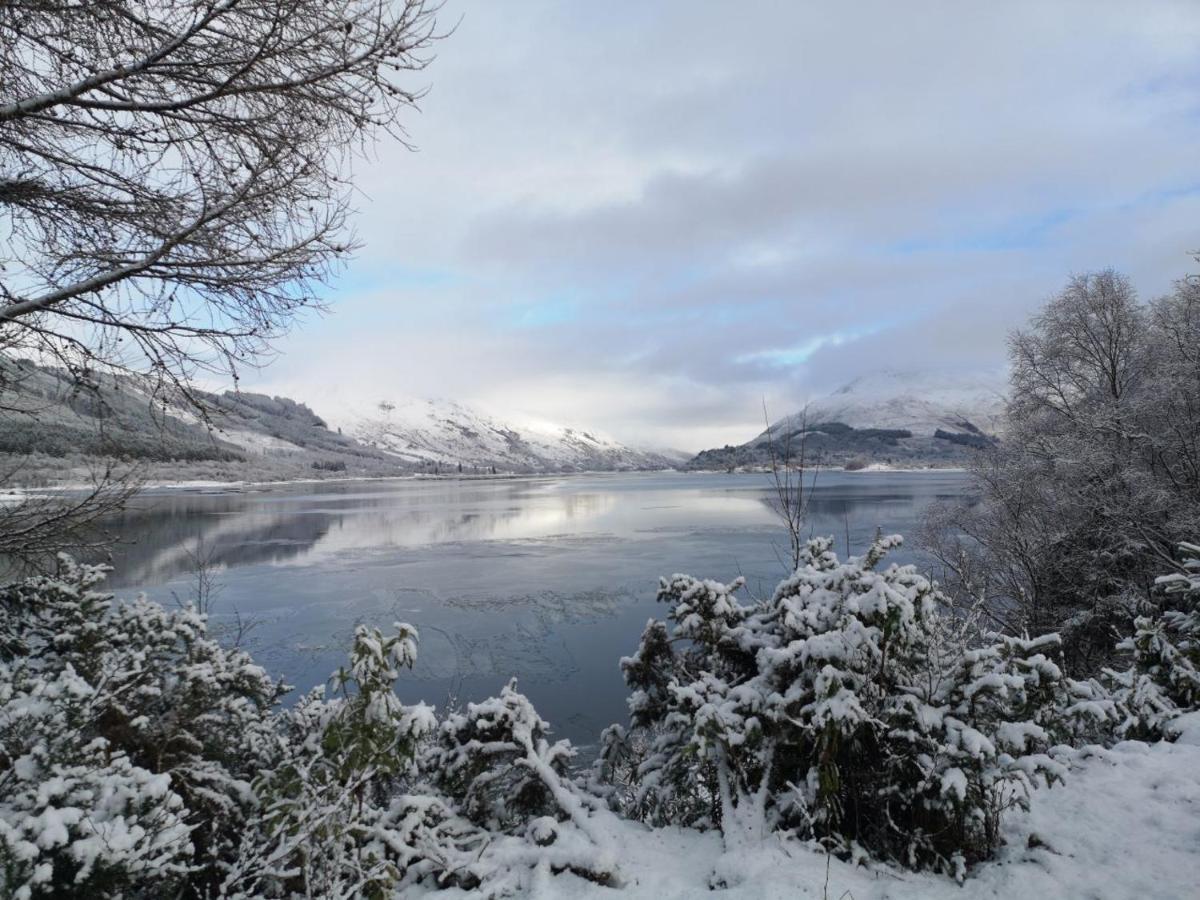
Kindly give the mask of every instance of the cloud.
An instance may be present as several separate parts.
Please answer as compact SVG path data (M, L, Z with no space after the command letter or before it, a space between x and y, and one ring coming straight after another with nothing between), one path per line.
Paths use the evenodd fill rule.
M623 439L693 449L738 438L759 428L762 400L782 411L870 369L925 366L996 369L1003 362L1005 334L1073 273L1115 264L1153 296L1194 267L1200 195L1194 162L1200 149L1200 14L1191 2L914 3L581 5L517 0L502 4L449 0L444 18L462 21L426 74L432 90L408 126L418 154L382 143L355 174L363 195L357 229L365 249L330 291L331 315L297 330L258 385L300 394L331 383L348 392L447 396L608 431Z
M760 362L774 367L793 368L806 362L821 349L841 347L860 338L881 330L881 325L877 324L866 328L817 335L806 339L799 343L788 346L754 351L735 357L735 362L743 364Z

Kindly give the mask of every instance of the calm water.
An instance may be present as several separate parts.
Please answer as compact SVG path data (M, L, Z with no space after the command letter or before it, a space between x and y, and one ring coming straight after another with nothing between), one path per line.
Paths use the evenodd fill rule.
M116 554L112 584L121 594L136 586L163 603L192 594L196 551L213 562L217 586L212 619L227 624L235 612L259 622L244 642L264 666L303 690L321 682L343 661L354 625L410 622L421 631L419 663L401 682L404 698L443 704L449 695L472 699L492 693L513 675L560 735L587 745L607 723L625 720L625 692L617 659L633 652L647 617L661 614L653 599L659 576L679 572L728 580L743 574L753 594L766 595L785 573L786 538L767 504L769 484L763 475L655 473L470 481L391 481L328 483L239 492L175 492L144 495L114 525L129 543ZM878 528L910 534L928 502L960 493L965 476L952 473L822 473L810 506L812 531L835 536L842 553L847 529L856 553Z

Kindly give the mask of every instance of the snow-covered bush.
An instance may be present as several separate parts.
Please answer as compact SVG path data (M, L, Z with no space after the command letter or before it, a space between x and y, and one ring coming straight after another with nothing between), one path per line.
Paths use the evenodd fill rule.
M59 573L0 588L0 897L388 897L416 883L481 889L496 896L521 890L537 870L572 871L601 882L615 881L616 865L599 821L612 813L565 777L570 745L549 742L547 726L514 687L439 724L430 706L401 704L394 683L416 657L417 632L399 623L390 633L357 627L348 665L333 675L330 692L317 687L288 710L277 707L285 686L271 680L244 652L222 648L207 636L205 617L191 609L170 612L142 598L120 603L99 589L107 570L61 558Z
M356 629L348 668L339 669L332 680L337 696L327 700L324 687L313 690L293 709L280 715L278 753L253 785L262 815L243 836L236 862L222 884L223 891L236 895L287 895L288 891L307 895L385 897L416 860L410 852L396 853L396 845L404 845L391 820L398 811L390 807L399 787L416 774L414 759L416 743L437 725L432 709L422 704L406 708L393 691L401 669L415 662L417 634L411 627L397 622L391 635L361 625Z
M1179 547L1185 560L1184 571L1157 578L1164 606L1153 614L1138 617L1135 623L1135 633L1118 644L1118 649L1131 653L1133 665L1127 670L1106 672L1113 683L1113 698L1122 716L1116 730L1124 737L1152 740L1174 737L1170 724L1181 715L1200 709L1200 546L1185 543Z
M879 537L864 556L839 561L828 538L809 541L797 569L766 602L744 605L735 596L741 582L728 585L680 575L662 581L658 598L670 605L669 624L651 620L636 654L621 661L630 688L631 730L608 730L597 766L607 781L627 786L617 797L625 812L652 823L720 827L731 850L776 829L818 838L837 851L853 852L854 846L913 867L930 867L961 876L967 863L986 857L999 842L998 820L1005 809L1026 804L1031 786L1060 777L1062 768L1047 755L1066 695L1054 635L1032 640L997 638L971 649L946 643L951 627L938 611L943 597L913 566L879 565L900 537Z
M441 724L437 741L424 761L438 788L474 823L495 833L522 834L539 847L551 848L551 866L559 870L567 870L605 884L615 879L616 864L599 821L609 814L601 801L578 788L569 778L568 765L576 753L568 741L549 742L549 727L512 681L506 686L498 697L467 705L465 712L449 714ZM581 848L577 839L573 849L560 840L562 822L587 839Z
M460 804L466 815L478 824L502 831L537 817L554 815L560 806L554 794L566 779L568 764L576 753L567 741L548 742L549 726L538 715L526 697L516 690L515 682L508 683L499 697L468 705L464 713L449 714L441 724L436 748L430 755L429 770L434 773L437 785Z
M18 895L27 870L34 895L74 886L132 884L152 870L161 888L184 875L191 884L212 884L218 872L204 863L229 853L254 802L250 786L263 744L270 742L269 709L283 689L244 653L226 650L206 638L204 618L192 610L168 611L141 598L123 604L97 589L107 572L104 567L82 566L62 556L56 577L36 577L0 589L0 801L0 855L5 861L5 888ZM40 823L43 830L39 839L24 840Z
M439 726L430 707L401 705L392 690L400 669L415 660L416 632L398 623L394 636L359 627L349 667L333 678L341 695L327 700L323 689L314 690L283 717L284 756L254 784L264 815L247 834L220 894L235 897L278 897L299 896L387 898L416 883L479 889L488 897L522 889L534 868L544 863L552 871L570 870L603 883L612 880L616 865L591 834L590 814L572 786L562 778L562 761L573 753L565 743L550 745L545 738L547 727L526 699L510 685L500 696L468 707L466 715L450 715Z
M50 677L31 677L28 671L0 663L0 873L0 893L18 898L74 892L78 896L101 896L126 891L151 876L168 885L184 873L193 848L181 797L171 788L171 778L134 764L126 752L115 749L103 736L82 740L75 731L96 712L97 691L68 667Z

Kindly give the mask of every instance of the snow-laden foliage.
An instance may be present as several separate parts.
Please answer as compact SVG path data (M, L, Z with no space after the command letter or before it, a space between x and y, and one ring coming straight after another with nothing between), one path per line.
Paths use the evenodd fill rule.
M330 692L318 687L286 711L276 705L285 687L273 681L243 652L223 648L207 637L205 617L191 609L168 611L141 598L121 603L99 589L107 569L80 565L63 556L57 576L35 578L0 589L0 898L91 897L385 898L412 884L467 887L498 895L520 890L539 872L571 871L600 882L614 883L617 869L598 821L612 814L566 779L566 763L575 753L565 742L550 743L547 726L512 684L500 695L439 722L430 706L402 704L393 689L402 671L416 660L417 633L401 623L388 633L365 627L356 628L348 665L333 675Z
M244 836L235 862L221 887L234 896L286 896L288 892L326 897L349 896L385 897L414 860L409 854L396 854L394 845L404 844L389 816L389 804L405 776L415 775L414 756L416 743L437 725L432 709L423 705L404 707L393 690L401 668L411 666L416 656L416 631L398 622L391 636L361 625L356 629L348 668L339 669L332 681L338 696L327 700L324 688L312 690L295 708L278 717L281 739L271 765L253 783L261 812Z
M807 542L798 567L766 601L743 602L732 585L675 575L659 587L669 615L648 624L636 653L621 663L631 689L631 725L608 728L588 781L572 771L575 749L558 740L513 682L497 696L437 717L430 706L400 702L395 683L416 659L418 635L409 625L356 628L347 664L288 709L278 705L284 688L243 654L208 638L205 617L192 609L168 611L141 598L121 603L100 589L106 570L61 559L59 573L0 588L0 897L385 898L452 887L498 898L544 888L555 874L615 887L623 883L620 813L645 822L719 831L727 852L712 868L709 886L732 885L747 872L733 861L751 857L778 836L814 840L846 859L867 856L962 877L1000 844L1005 811L1028 807L1032 788L1063 777L1058 745L1136 736L1173 738L1200 695L1200 550L1188 544L1184 571L1161 579L1160 608L1126 644L1134 668L1103 681L1066 679L1057 635L1029 638L984 634L975 615L949 614L940 590L911 566L883 565L899 537L878 537L863 556L840 561L827 538Z
M1155 581L1162 591L1163 606L1152 614L1137 617L1134 634L1118 644L1118 648L1131 654L1133 663L1128 670L1106 672L1113 683L1113 699L1122 714L1117 733L1124 737L1154 740L1174 737L1171 723L1183 714L1200 710L1200 546L1185 543L1179 547L1185 560L1182 571L1160 577Z
M468 705L465 712L448 715L441 725L436 748L430 754L430 771L435 772L438 786L461 803L466 815L481 825L504 829L532 818L554 814L558 807L553 789L567 777L567 767L575 752L568 741L548 742L549 725L539 717L528 700L511 683L504 688L500 697Z
M797 569L765 603L743 604L734 595L741 586L677 575L662 581L658 598L669 605L668 622L650 621L636 654L621 661L631 694L631 730L609 729L598 765L602 778L621 785L613 800L629 814L653 823L720 828L731 850L779 829L815 837L841 852L857 848L914 867L930 867L962 876L968 863L986 857L999 842L999 817L1008 808L1025 805L1033 785L1059 779L1063 769L1047 755L1067 692L1055 635L1037 639L997 638L972 650L946 641L954 628L938 612L944 597L913 566L879 565L900 537L879 537L864 556L839 561L828 538L809 541Z
M209 884L216 873L195 861L226 856L238 840L239 826L254 806L250 780L271 737L266 713L283 689L244 653L225 650L206 638L204 618L192 610L170 612L141 598L122 604L97 589L107 572L103 567L81 566L63 556L56 577L38 577L0 589L0 798L0 849L6 887L18 896L26 885L34 895L70 884L82 892L102 892L153 873L166 884L186 876L195 884Z
M156 877L168 881L182 874L193 849L180 795L171 789L171 778L134 764L126 752L114 749L105 738L97 736L86 742L76 738L75 729L94 713L97 692L69 668L46 679L29 679L26 674L0 665L0 732L4 737L1 752L9 763L0 781L0 883L13 897L26 898L64 887L95 896L127 889L143 878Z
M465 712L448 715L441 724L436 743L423 761L438 788L474 823L493 832L522 833L545 850L543 857L556 870L569 870L602 884L614 880L617 866L601 823L610 815L602 802L580 790L569 778L568 766L576 752L565 739L551 743L548 737L549 727L511 681L497 698L467 705ZM572 842L560 840L563 822L588 839L581 850L577 836Z

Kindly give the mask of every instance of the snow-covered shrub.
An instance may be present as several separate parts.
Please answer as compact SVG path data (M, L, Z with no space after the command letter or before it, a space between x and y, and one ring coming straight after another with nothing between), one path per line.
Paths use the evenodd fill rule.
M536 870L570 870L598 881L614 881L616 866L598 819L612 814L565 777L570 745L548 741L548 727L513 686L439 725L430 706L401 704L394 683L416 657L417 633L404 624L387 633L363 626L356 629L348 665L288 710L276 706L283 689L240 651L224 649L207 637L205 617L194 610L168 611L141 598L121 603L99 589L107 570L63 559L58 574L0 587L0 897L389 897L416 883L481 889L492 896L522 890Z
M1135 633L1118 644L1118 649L1131 653L1133 665L1125 671L1107 670L1113 685L1113 698L1122 714L1117 733L1124 737L1153 740L1173 737L1171 722L1183 714L1200 710L1200 546L1184 543L1180 548L1185 560L1184 571L1157 578L1157 584L1162 590L1164 607L1153 614L1138 617L1135 623Z
M596 822L610 814L601 801L578 788L569 778L568 767L576 752L566 739L550 743L548 726L513 681L503 688L499 697L467 705L465 711L446 716L424 763L438 789L472 822L495 833L521 834L538 847L554 847L551 865L603 883L612 882L617 868L602 827ZM561 822L587 839L582 849L570 849L560 844Z
M244 833L237 860L221 888L234 896L287 895L386 897L413 861L411 853L397 853L395 846L406 843L388 823L397 812L390 804L404 780L415 775L414 758L416 743L437 724L432 709L422 704L406 708L393 691L401 669L415 662L417 634L411 627L397 622L391 635L361 625L356 629L348 668L338 669L332 680L337 696L327 700L324 687L313 690L293 709L279 715L280 749L272 763L252 784L262 813L253 828Z
M993 636L994 643L966 651L931 691L919 684L889 709L881 789L886 798L886 828L880 839L885 844L899 837L908 842L906 862L913 866L927 860L952 861L957 875L963 863L985 856L1000 843L1000 821L1004 812L1015 806L1024 807L1039 778L1050 783L1062 777L1064 769L1044 752L1055 742L1064 691L1062 672L1054 659L1061 651L1056 634L1033 639Z
M497 698L467 705L465 713L452 713L441 722L436 750L430 755L429 766L439 787L458 802L466 815L479 824L502 831L538 817L554 815L560 807L555 795L567 777L568 764L576 753L568 741L548 742L549 725L540 718L527 698L516 690L515 682L508 683Z
M226 650L206 638L204 618L192 610L168 611L141 598L122 604L98 589L107 568L80 565L62 556L57 576L32 578L0 589L0 663L4 670L0 709L0 817L0 854L39 871L37 895L97 877L109 884L135 881L149 871L143 851L159 853L161 887L186 869L189 884L212 884L219 872L200 861L220 859L237 841L241 823L254 805L250 785L264 744L271 743L269 709L283 689L244 653ZM65 805L73 796L79 806L34 814L77 822L68 836L22 844L19 835L25 833L16 781L38 796ZM94 838L90 859L77 847L76 836L97 825L96 813L103 808L114 839ZM19 883L10 870L6 876L9 891Z
M1055 636L1035 640L997 639L973 649L948 645L938 589L911 566L879 565L900 537L879 537L864 556L838 561L829 538L809 541L798 567L767 602L744 605L734 596L741 582L728 585L679 575L662 581L658 598L670 605L669 623L650 621L636 654L621 661L631 694L631 730L608 730L598 765L608 780L627 784L619 803L627 813L650 822L719 827L732 850L770 830L791 829L848 853L856 844L881 857L961 875L965 864L987 856L999 841L998 820L1005 809L1024 804L1034 783L1058 779L1062 769L1046 754L1065 694Z
M100 735L82 739L77 730L95 714L98 692L68 666L53 675L37 675L24 668L0 662L0 894L17 898L70 893L79 896L105 896L128 890L151 876L166 885L178 879L186 870L193 848L181 797L171 789L171 777L146 770Z
M587 803L564 778L564 761L574 753L564 741L551 746L546 739L547 725L511 684L500 696L469 707L438 724L429 706L403 706L394 693L394 681L415 659L417 634L410 626L398 624L392 636L360 626L356 631L350 667L334 674L335 697L327 698L324 689L315 689L281 717L283 755L253 783L263 815L245 835L238 857L221 887L223 897L387 897L416 882L480 890L490 897L521 889L539 863L601 881L611 881L616 865L596 840Z

